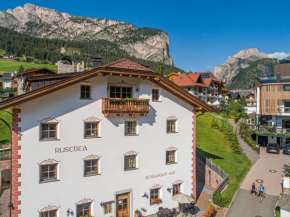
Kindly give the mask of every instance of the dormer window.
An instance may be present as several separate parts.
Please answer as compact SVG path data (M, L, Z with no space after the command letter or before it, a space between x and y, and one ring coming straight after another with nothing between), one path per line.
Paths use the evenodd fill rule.
M80 90L80 99L91 99L91 85L81 85Z

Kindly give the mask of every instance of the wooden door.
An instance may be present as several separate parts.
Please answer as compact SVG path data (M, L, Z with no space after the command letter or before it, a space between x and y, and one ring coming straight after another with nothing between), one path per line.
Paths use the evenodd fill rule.
M117 217L130 217L130 194L128 193L125 194L117 195L116 209L117 213Z

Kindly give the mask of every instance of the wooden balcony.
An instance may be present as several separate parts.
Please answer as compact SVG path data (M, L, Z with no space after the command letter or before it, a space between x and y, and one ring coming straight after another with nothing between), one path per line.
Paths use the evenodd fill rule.
M148 114L149 110L149 99L124 99L106 98L102 98L102 111L105 116L109 116L111 114L118 114L116 115L121 116L125 113L133 115L137 113L142 115L145 116Z

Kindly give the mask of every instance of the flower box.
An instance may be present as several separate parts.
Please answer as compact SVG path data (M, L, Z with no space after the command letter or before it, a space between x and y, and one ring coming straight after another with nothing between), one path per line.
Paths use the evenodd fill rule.
M154 198L156 199L151 199L150 203L152 204L150 205L154 204L158 204L162 203L162 199L160 198Z

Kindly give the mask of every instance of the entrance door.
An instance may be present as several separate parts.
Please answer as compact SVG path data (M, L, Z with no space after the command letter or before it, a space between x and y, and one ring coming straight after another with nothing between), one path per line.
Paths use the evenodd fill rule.
M123 194L117 195L117 202L116 207L117 213L117 217L130 217L130 193L127 193Z

